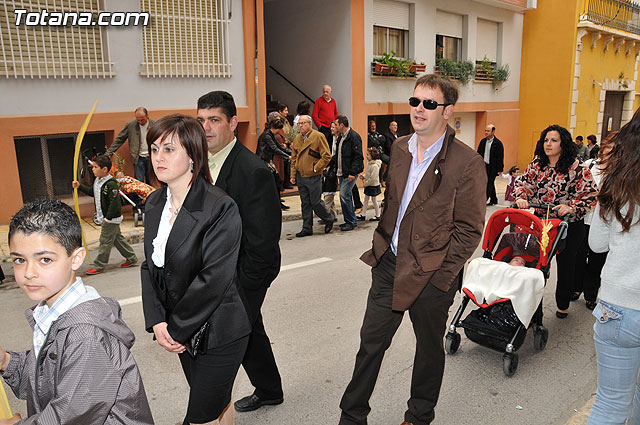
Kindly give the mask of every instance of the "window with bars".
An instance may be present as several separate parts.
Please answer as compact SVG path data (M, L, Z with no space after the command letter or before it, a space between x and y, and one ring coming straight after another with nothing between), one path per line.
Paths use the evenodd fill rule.
M97 26L39 26L15 25L15 10L20 8L34 13L45 9L51 12L60 12L91 13L95 18L101 11L101 0L0 0L0 77L9 78L104 78L113 77L112 65L109 61L109 53L105 27Z
M144 61L141 75L149 77L232 77L229 44L230 0L140 0L140 11L151 13L151 24L143 28Z

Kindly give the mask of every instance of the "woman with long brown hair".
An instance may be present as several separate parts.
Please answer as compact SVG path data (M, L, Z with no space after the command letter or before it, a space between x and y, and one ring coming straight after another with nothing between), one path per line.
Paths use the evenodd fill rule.
M563 217L569 214L569 224L565 247L556 257L557 267L556 302L557 306L556 317L561 319L566 318L573 289L576 255L579 243L584 237L585 229L583 218L587 211L595 206L597 191L590 171L584 167L577 157L577 148L568 130L558 125L552 125L543 130L536 147L534 158L525 171L515 182L515 197L518 208L529 209L529 202L540 204L552 204L556 205L550 212L550 217ZM544 218L547 210L536 210L535 214Z
M589 234L589 245L594 252L609 252L601 275L602 279L598 303L593 313L596 318L594 326L594 336L598 365L598 378L596 400L592 408L588 425L613 424L636 424L640 424L640 263L638 254L640 250L640 111L638 109L629 123L624 126L613 140L613 148L608 156L603 158L603 170L602 183Z

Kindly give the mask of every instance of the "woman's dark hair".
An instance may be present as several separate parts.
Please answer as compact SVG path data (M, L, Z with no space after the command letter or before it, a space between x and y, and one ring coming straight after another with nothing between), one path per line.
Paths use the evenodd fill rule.
M380 152L377 147L372 147L367 149L369 150L368 151L371 156L373 160L379 160L380 158Z
M267 124L269 129L281 129L284 127L284 123L282 118L271 119Z
M574 163L577 156L577 147L573 140L571 135L568 130L558 125L550 125L542 131L534 153L539 159L540 167L546 167L549 163L549 159L544 150L544 141L547 135L551 131L556 131L559 133L561 141L561 154L555 167L560 173L567 174L571 165Z
M153 163L153 154L151 146L158 139L162 142L165 138L175 134L189 157L193 162L193 175L190 181L192 184L197 175L202 175L208 182L213 183L208 164L208 148L206 138L206 134L201 124L194 118L180 114L173 114L164 117L154 123L149 129L147 136L147 144ZM150 169L150 176L151 180L154 184L159 182L152 166Z
M597 198L600 205L600 215L603 220L608 221L608 217L614 216L621 223L623 232L628 232L631 226L639 222L633 223L634 212L640 205L640 156L640 109L638 109L628 123L620 129L610 142L614 145L610 154L603 158L601 187ZM625 205L628 205L628 210L623 217L622 210Z
M592 134L587 136L587 140L589 140L593 142L594 144L597 142L597 138L596 135Z
M286 104L282 103L278 103L276 107L276 110L280 113L285 109L289 107Z
M297 115L309 115L310 113L311 108L312 104L308 101L305 100L298 103L296 111Z

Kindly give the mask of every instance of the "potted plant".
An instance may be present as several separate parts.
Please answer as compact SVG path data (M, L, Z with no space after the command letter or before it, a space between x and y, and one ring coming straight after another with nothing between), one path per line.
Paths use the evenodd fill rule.
M422 63L418 64L413 58L409 58L405 59L396 57L396 53L393 51L390 53L383 53L382 56L374 58L372 65L372 74L375 75L405 77L415 77L418 72L424 72L426 69L426 64Z
M507 80L510 74L509 66L506 64L497 68L497 64L484 57L482 61L477 62L476 67L475 79L479 81L491 81L493 88L497 87Z
M475 73L475 69L473 63L466 61L459 61L461 62L454 61L444 58L439 58L436 62L436 72L445 77L459 80L465 86L471 78L472 79Z

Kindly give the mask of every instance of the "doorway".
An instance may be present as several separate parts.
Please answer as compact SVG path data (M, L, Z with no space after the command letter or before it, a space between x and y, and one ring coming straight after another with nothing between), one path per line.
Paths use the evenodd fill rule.
M621 126L624 99L626 92L607 91L605 99L604 111L601 135L601 140L605 139L609 133L619 130Z

